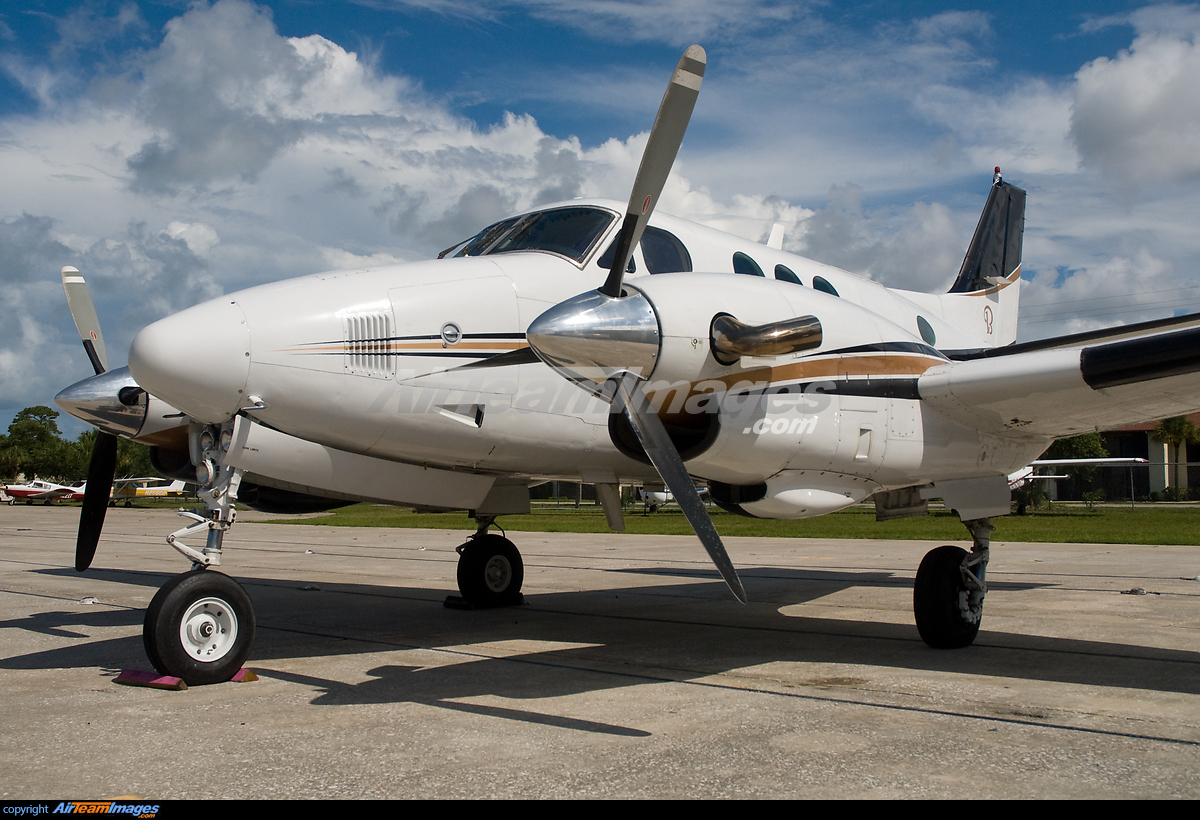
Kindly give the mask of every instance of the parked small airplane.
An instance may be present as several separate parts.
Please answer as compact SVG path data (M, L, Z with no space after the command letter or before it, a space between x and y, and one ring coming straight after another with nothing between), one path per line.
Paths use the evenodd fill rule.
M70 500L80 500L84 498L85 486L76 487L57 484L42 480L35 480L26 484L4 485L2 500L11 505L20 500L24 500L26 504L33 504L35 500L49 504L55 501Z
M662 488L656 489L649 489L644 487L638 489L637 493L638 499L642 501L645 508L650 512L657 512L659 508L674 501L674 496L670 491ZM697 487L696 491L702 497L708 493L708 487Z
M180 479L176 479L168 484L164 484L159 476L121 479L114 481L118 486L113 489L110 496L110 503L114 504L123 500L126 506L130 506L133 498L153 498L182 497L186 492L186 482Z
M198 305L143 329L131 345L128 368L107 372L98 320L79 271L63 269L64 288L96 375L59 394L61 408L99 428L77 542L76 568L85 570L94 556L112 477L117 435L146 442L162 475L199 483L206 511L166 540L194 566L162 586L146 613L143 642L156 669L194 683L226 680L247 660L254 632L254 609L240 584L215 570L239 500L272 508L314 508L361 500L472 512L479 529L459 550L458 583L464 600L479 607L519 601L524 569L515 545L489 530L497 516L528 511L530 486L553 478L594 483L612 526L622 528L619 484L668 486L733 594L743 602L747 594L692 481L706 481L714 503L734 512L767 518L800 518L828 513L873 496L880 517L921 514L934 496L956 511L972 536L972 551L945 545L927 554L917 573L913 602L920 635L934 647L971 644L980 626L993 517L1010 512L1009 474L1033 461L1055 438L1200 410L1200 318L1191 317L1019 345L1015 343L1025 194L997 174L959 274L945 295L896 290L783 251L775 233L766 245L653 212L691 115L705 68L704 49L688 48L671 77L627 205L580 199L508 217L428 262L321 274L248 289ZM203 531L204 547L183 543Z

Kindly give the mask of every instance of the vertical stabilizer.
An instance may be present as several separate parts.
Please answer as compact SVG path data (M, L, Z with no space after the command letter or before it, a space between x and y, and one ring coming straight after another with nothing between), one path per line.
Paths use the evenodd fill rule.
M1018 277L1021 260L1026 191L1003 181L997 167L989 196L958 275L948 293L969 293L986 290Z

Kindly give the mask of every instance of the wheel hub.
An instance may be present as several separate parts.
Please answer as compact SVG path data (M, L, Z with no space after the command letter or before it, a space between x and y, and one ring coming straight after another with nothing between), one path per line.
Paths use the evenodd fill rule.
M180 640L188 655L197 660L211 662L219 660L229 653L236 643L238 631L237 619L231 607L219 598L208 597L196 601L186 609L180 624Z
M512 579L512 568L508 559L500 555L495 555L487 563L484 570L485 582L492 592L501 593L507 589Z

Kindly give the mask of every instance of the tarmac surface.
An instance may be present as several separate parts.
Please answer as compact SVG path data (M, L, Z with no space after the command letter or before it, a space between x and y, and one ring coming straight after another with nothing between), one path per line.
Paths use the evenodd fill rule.
M748 606L733 600L694 537L510 533L525 561L525 606L485 611L449 610L461 531L360 529L251 523L246 513L227 537L222 570L242 582L256 606L259 630L249 664L260 680L169 691L116 685L121 669L150 669L140 640L143 611L159 586L188 565L163 539L185 523L169 511L110 509L94 568L81 575L71 569L78 509L0 506L0 800L263 798L1200 798L1200 547L1008 544L996 529L982 631L970 649L938 652L921 643L911 616L911 582L928 542L729 538L726 543L751 598Z

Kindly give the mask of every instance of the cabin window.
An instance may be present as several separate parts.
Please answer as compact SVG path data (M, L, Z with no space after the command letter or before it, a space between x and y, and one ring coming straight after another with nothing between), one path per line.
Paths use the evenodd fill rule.
M813 281L813 289L824 292L834 296L839 296L839 294L832 284L822 277L816 276Z
M917 316L916 323L921 337L925 342L931 346L935 345L936 341L936 334L929 322L923 316Z
M774 269L775 279L792 283L799 285L803 284L797 275L790 269L783 265L776 265Z
M760 277L765 277L765 275L757 263L749 256L740 252L733 254L733 269L735 273Z

